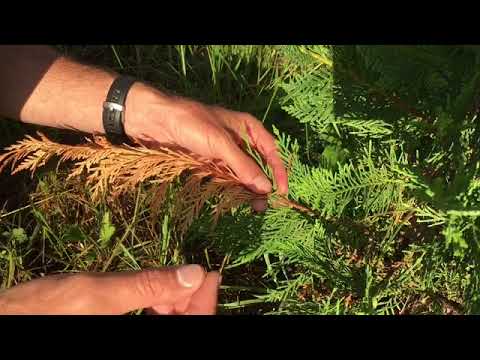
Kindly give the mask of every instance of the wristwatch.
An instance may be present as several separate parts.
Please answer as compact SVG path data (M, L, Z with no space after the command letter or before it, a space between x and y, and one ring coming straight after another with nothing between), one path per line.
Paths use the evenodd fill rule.
M111 144L119 145L130 142L128 137L125 132L124 128L125 112L125 104L128 93L131 87L136 81L134 78L127 76L118 76L113 82L110 88L105 101L103 104L103 112L102 116L105 133L107 139Z

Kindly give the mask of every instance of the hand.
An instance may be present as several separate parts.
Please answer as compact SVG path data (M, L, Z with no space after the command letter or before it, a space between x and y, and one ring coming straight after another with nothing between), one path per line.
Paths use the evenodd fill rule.
M257 165L241 148L243 144L242 138L246 136L252 146L258 150L272 169L279 193L287 194L288 188L286 171L278 154L274 139L258 120L246 113L232 111L216 106L211 106L176 96L170 96L137 81L130 90L126 100L125 128L126 134L143 142L148 146L163 145L176 145L203 156L222 160L229 165L243 183L253 191L263 194L270 192L273 187ZM102 105L113 81L117 75L92 66L79 63L60 55L47 46L8 46L0 48L0 114L34 124L72 129L88 133L102 134L104 130L102 119ZM265 208L266 202L253 203L255 209L260 210Z
M215 272L206 273L199 265L189 265L184 267L134 272L106 273L90 273L53 275L31 281L0 292L0 314L21 314L106 315L125 314L134 310L146 308L149 314L176 314L207 315L216 313L218 287L220 282L220 275Z
M248 113L236 112L219 107L206 105L192 100L168 95L137 82L131 89L126 101L125 130L128 136L135 138L149 147L175 145L206 157L222 160L236 173L242 183L255 192L261 194L269 193L272 189L272 185L255 161L240 148L246 135L252 146L260 152L272 170L280 193L286 194L288 190L287 172L279 156L273 136L263 127L262 123ZM262 211L266 208L266 202L258 199L253 205L255 210Z

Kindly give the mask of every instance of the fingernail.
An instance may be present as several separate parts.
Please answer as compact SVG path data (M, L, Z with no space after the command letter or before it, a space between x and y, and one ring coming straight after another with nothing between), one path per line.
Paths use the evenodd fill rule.
M271 191L272 186L269 180L265 177L261 175L255 179L254 184L258 191L265 193L267 193Z
M198 265L193 264L191 265L186 265L181 267L177 269L177 277L178 281L183 287L190 288L199 286L204 276L204 271L202 267Z

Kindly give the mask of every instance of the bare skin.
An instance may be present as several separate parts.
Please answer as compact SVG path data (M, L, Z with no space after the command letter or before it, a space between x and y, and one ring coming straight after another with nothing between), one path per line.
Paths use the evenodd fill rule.
M185 266L186 271L178 275L180 269L167 268L159 270L147 270L138 272L100 273L89 273L48 276L22 284L0 293L0 314L12 314L89 315L121 315L139 309L147 309L150 314L206 315L215 314L217 302L217 292L220 279L219 274L215 272L207 273L198 265Z
M247 187L260 194L270 193L273 186L257 165L241 148L242 139L245 135L272 168L279 194L288 192L287 174L279 155L272 135L263 127L262 123L249 114L203 104L190 99L169 95L139 82L131 88L126 101L125 128L127 135L153 147L161 145L178 146L207 157L222 160L227 163ZM51 276L14 287L0 293L0 313L46 313L117 314L148 307L152 313L194 313L211 314L215 313L219 274L215 273L202 274L195 286L187 290L175 285L172 277L175 270L168 269L135 273L89 274ZM22 121L50 127L74 129L87 133L103 134L102 115L102 104L113 81L118 74L76 62L60 55L47 46L0 46L0 115ZM252 204L254 210L263 211L266 207L265 201L259 200ZM120 291L126 296L117 296ZM39 298L48 299L42 302Z

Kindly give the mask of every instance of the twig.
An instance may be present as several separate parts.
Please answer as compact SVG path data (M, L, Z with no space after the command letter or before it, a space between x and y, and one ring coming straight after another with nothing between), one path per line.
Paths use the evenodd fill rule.
M271 194L275 197L273 200L273 207L288 207L311 216L321 219L327 222L331 222L348 226L356 228L361 231L369 228L367 226L360 223L355 222L346 218L341 219L332 217L327 217L314 210L304 206L294 201L288 199L282 195Z

